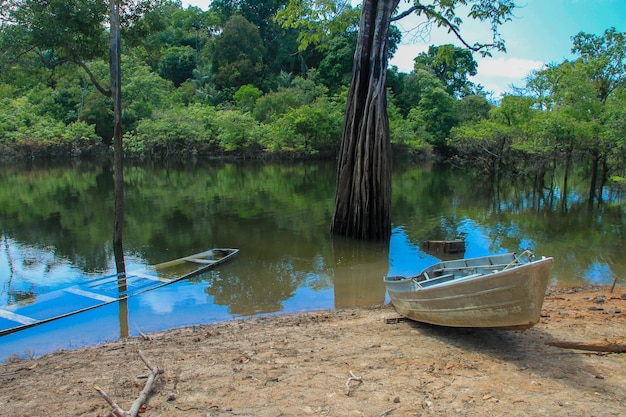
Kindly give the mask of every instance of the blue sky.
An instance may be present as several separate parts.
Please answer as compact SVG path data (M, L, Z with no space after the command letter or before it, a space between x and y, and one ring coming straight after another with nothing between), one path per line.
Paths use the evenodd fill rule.
M517 0L518 8L513 19L501 28L501 33L506 41L507 53L494 52L492 58L485 58L475 55L478 65L478 74L472 81L481 84L497 98L503 93L509 91L511 85L522 87L525 83L524 79L532 70L537 69L548 63L560 63L567 59L573 59L571 37L582 31L589 34L600 35L608 28L614 27L621 32L626 32L626 0ZM424 36L417 36L415 29L420 21L409 17L398 22L402 30L406 32L403 42L391 63L404 72L411 72L413 65L413 58L421 52L427 51L428 46L449 43L461 45L454 37L435 27ZM478 41L487 42L491 37L487 26L478 24L467 18L461 31L470 44ZM190 0L182 2L185 6L194 5L206 10L211 0Z

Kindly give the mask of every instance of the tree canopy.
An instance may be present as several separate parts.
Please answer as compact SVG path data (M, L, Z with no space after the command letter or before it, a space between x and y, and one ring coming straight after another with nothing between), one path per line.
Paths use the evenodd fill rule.
M384 96L387 121L379 118L382 135L396 157L425 158L433 156L477 167L494 178L500 175L552 175L577 161L587 168L591 201L600 201L604 184L624 179L626 107L624 34L610 27L600 34L577 33L571 38L575 59L553 63L529 75L527 85L494 102L489 100L482 87L471 83L471 76L481 72L474 59L476 53L488 53L489 48L505 49L498 28L512 16L513 2L431 0L400 4L389 17L384 53L371 62L354 60L365 34L374 34L378 20L364 27L359 20L362 8L387 5L383 0L356 7L339 1L295 2L214 1L206 11L169 0L138 0L124 3L121 8L124 154L134 158L179 158L210 156L311 158L339 156L348 103L365 112L367 97L355 100L350 88L356 69L371 71L377 87L371 90L360 72L361 89L380 99ZM0 3L0 153L3 158L68 158L108 153L113 142L113 106L110 94L108 11L105 3L91 0L49 1L13 0ZM430 45L428 51L415 57L415 65L408 73L387 65L403 35L393 23L410 13L419 16L424 26L439 26L461 36L464 21L476 18L495 31L483 44L463 38L454 45ZM360 157L373 161L366 151Z

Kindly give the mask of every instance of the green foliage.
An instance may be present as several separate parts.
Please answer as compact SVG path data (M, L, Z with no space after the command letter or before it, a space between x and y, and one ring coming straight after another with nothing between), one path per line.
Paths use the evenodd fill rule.
M189 46L176 46L166 49L159 63L159 75L163 78L172 81L175 87L179 87L184 82L191 78L196 65L196 53L194 49Z
M12 14L13 19L18 25L26 30L29 43L42 51L64 51L61 55L56 56L52 53L47 59L47 64L54 65L56 60L81 58L87 60L106 55L108 39L102 23L108 12L107 3L97 0L51 0L43 2L35 0L25 0L19 4Z
M483 95L469 95L464 97L459 101L456 102L456 110L458 119L460 123L466 123L477 122L489 118L489 114L493 106Z
M581 56L579 60L589 66L589 78L594 85L596 93L598 99L604 103L609 96L618 88L626 85L626 34L617 32L614 27L606 30L602 36L597 36L581 32L572 38L573 42L572 52Z
M137 156L143 155L165 157L170 156L174 157L178 154L183 155L190 152L194 153L211 146L211 142L215 140L217 132L216 122L217 114L214 108L197 104L186 107L177 107L155 111L152 117L143 119L138 124L135 132L127 135L123 143L125 152Z
M122 11L123 47L123 125L125 151L132 156L170 157L178 154L230 154L240 156L266 154L334 156L341 136L347 87L351 79L360 8L332 0L307 3L276 0L261 2L214 0L206 12L196 7L183 8L177 0L123 3ZM468 79L478 71L471 52L451 45L434 45L415 59L415 68L408 75L392 68L388 73L390 139L399 148L418 153L433 147L443 152L450 144L463 155L486 149L505 155L497 147L503 144L511 154L549 159L571 148L579 158L605 157L610 175L626 159L624 34L610 28L599 36L580 33L572 38L576 61L553 64L530 75L527 96L506 96L494 108ZM76 149L90 149L96 134L107 147L112 139L112 102L93 86L91 75L107 90L109 76L108 63L107 4L93 0L47 1L25 0L7 3L0 30L0 142L42 149L55 146L59 154L73 153L66 141L76 139ZM413 13L432 23L462 27L456 9L463 1L427 2ZM498 24L509 18L513 3L471 0L467 2L470 17ZM391 26L389 51L392 55L401 38L398 29ZM490 47L504 48L497 32ZM84 67L62 65L67 62L81 63ZM473 44L473 50L488 45Z
M325 87L315 84L312 77L305 79L301 77L294 78L289 87L285 88L280 87L276 92L271 92L258 99L253 113L255 118L260 122L267 123L275 120L280 117L291 109L307 104L313 103L316 99L325 95L327 91Z
M303 155L309 155L322 153L327 154L334 154L340 142L342 123L341 117L343 108L323 97L322 97L312 103L289 109L280 117L270 123L267 129L268 134L263 142L264 147L271 152L292 153Z
M348 2L333 0L317 0L310 2L289 1L286 7L276 13L276 20L284 27L295 28L298 32L299 50L304 51L311 45L325 49L325 41L337 35L358 27L360 11L358 8L352 8Z
M475 93L476 87L467 77L477 75L478 64L473 58L471 51L449 44L438 46L431 45L426 53L421 53L414 59L415 65L415 70L422 68L433 72L443 83L446 87L447 92L452 96L459 97L463 97Z
M533 101L530 97L507 95L501 101L499 105L491 110L492 119L499 124L510 126L520 127L531 119L533 114Z
M613 141L618 149L617 151L618 157L622 162L626 152L626 88L621 87L616 93L609 98L606 103L605 111L603 115L603 121L606 129L602 132L604 141ZM626 167L626 163L621 165Z
M218 89L231 87L236 89L243 85L255 83L262 69L262 58L264 50L258 28L241 16L235 15L228 20L221 34L214 40L213 57L214 83Z
M132 130L138 121L151 116L153 111L160 109L166 108L170 105L170 101L169 97L173 90L172 84L151 71L149 67L141 63L128 59L122 61L122 71L128 77L124 83L122 90L123 100L124 117L123 121L125 130Z
M225 110L217 113L216 117L217 131L217 140L221 148L228 152L237 151L249 148L255 143L261 142L262 132L257 121L248 113L243 113L237 110Z
M237 104L240 109L245 112L249 112L253 110L257 100L263 95L263 92L259 89L249 84L247 85L241 86L233 96L233 98Z
M352 75L353 60L358 33L354 31L339 34L339 35L330 39L324 53L324 57L319 64L318 71L315 72L315 80L329 88L330 91L336 91L345 85L349 85Z
M41 157L47 156L72 157L80 155L89 155L99 150L100 138L96 135L94 127L79 121L66 125L63 121L57 120L45 112L41 112L41 103L30 103L25 96L14 100L3 99L0 111L0 143L12 145L17 151Z
M393 104L392 99L388 107L390 131L390 139L392 143L400 146L413 152L423 152L430 148L427 142L429 135L424 128L424 124L420 122L415 123L410 120L403 117L398 107Z
M417 69L409 75L402 77L400 81L403 85L402 91L398 97L394 94L391 101L397 103L397 107L401 114L407 111L406 118L412 131L419 135L420 139L438 148L444 147L450 131L457 123L456 99L447 92L444 84L432 72L425 69Z

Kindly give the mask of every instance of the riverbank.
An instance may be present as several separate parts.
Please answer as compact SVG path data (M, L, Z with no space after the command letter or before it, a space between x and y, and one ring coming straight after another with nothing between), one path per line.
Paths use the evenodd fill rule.
M623 416L626 409L626 353L610 353L553 346L565 343L591 344L625 343L626 315L626 286L609 293L607 288L549 289L545 300L541 322L525 332L515 331L439 328L400 319L392 307L300 313L248 319L179 329L132 338L74 351L66 351L0 365L0 408L5 416L106 416L112 409L94 389L97 384L123 408L127 410L143 388L148 370L136 353L139 349L154 366L165 371L157 377L143 416L419 416L464 415L473 416L584 415Z

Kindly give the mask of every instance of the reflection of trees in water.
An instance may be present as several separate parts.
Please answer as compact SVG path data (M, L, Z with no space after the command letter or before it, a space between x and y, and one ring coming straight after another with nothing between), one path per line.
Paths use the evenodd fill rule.
M363 286L371 266L356 273L357 266L340 268L328 232L332 211L336 167L334 163L256 164L235 164L220 162L165 168L155 165L127 166L126 173L127 189L124 244L127 256L150 265L219 245L234 246L241 249L241 257L274 269L271 274L281 274L286 287L293 280L300 284L316 272L333 279L336 289L340 280ZM565 260L568 275L581 275L572 269L578 264L583 272L596 262L609 264L615 273L626 264L621 258L624 247L623 191L606 189L602 205L587 206L588 181L572 178L566 213L560 211L561 192L553 184L562 184L560 180L545 183L547 188L537 188L534 183L515 180L502 181L497 187L470 172L435 166L398 165L394 168L392 212L394 227L401 227L416 248L425 240L451 238L470 230L489 243L489 251L516 250L520 245L534 247L537 253L558 257L553 270L559 272L561 258ZM75 166L12 170L0 175L0 215L3 233L12 241L15 254L33 248L54 258L53 264L38 255L34 260L36 268L72 267L87 273L102 273L111 268L112 171L110 167L86 164ZM305 260L292 274L279 268L283 257ZM16 286L21 275L15 275L11 285L16 298L27 296L30 288ZM248 279L261 273L258 269L238 276ZM366 265L373 260L364 258L359 261Z
M128 288L126 278L126 265L122 242L113 243L115 265L116 263L116 271L118 275L118 292L121 294L126 292ZM119 312L118 317L119 317L120 337L128 337L129 333L128 318L128 300L125 298L118 301Z
M293 297L297 288L307 280L309 274L303 265L295 265L292 258L287 257L273 261L265 261L261 260L248 262L243 268L227 269L223 271L216 271L209 280L210 284L205 291L214 298L214 304L228 306L230 314L246 316L257 314L269 313L281 311L283 302Z
M304 245L254 245L250 251L242 250L242 256L234 265L227 265L214 272L208 280L210 283L205 292L214 297L214 304L228 306L230 314L249 315L283 311L283 302L294 297L297 289L305 286L313 292L334 289L334 303L336 308L379 305L385 302L385 290L383 279L389 268L389 244L334 237L332 241L326 240L316 247L320 250L311 256ZM280 241L296 241L287 234ZM332 238L326 233L326 239Z
M2 291L0 294L0 301L5 305L19 304L36 298L35 284L24 280L16 279L19 275L19 269L16 265L20 265L23 270L40 268L40 260L35 256L25 256L25 254L18 250L17 254L14 254L12 248L12 242L3 232L1 241L3 249L7 262L8 275L3 285ZM50 271L56 263L54 257L44 257L44 261L43 270Z
M333 268L335 303L335 308L345 308L361 306L366 307L383 304L385 300L385 288L383 280L389 270L389 242L370 242L334 237L333 242Z
M425 239L449 239L458 236L470 236L483 242L468 240L467 245L488 245L483 248L491 253L532 249L537 255L553 256L556 260L552 274L559 282L566 282L570 285L585 284L585 276L592 267L597 272L597 264L606 265L603 271L610 271L601 279L604 284L610 283L613 275L623 273L626 266L622 260L624 228L623 211L623 195L618 192L606 192L603 204L590 206L586 198L587 188L575 186L586 183L582 181L573 182L567 198L567 204L562 204L563 195L556 185L537 188L532 181L521 179L501 181L497 186L472 173L449 170L411 168L403 171L396 176L394 184L394 210L395 222L402 227L413 244L419 247Z

